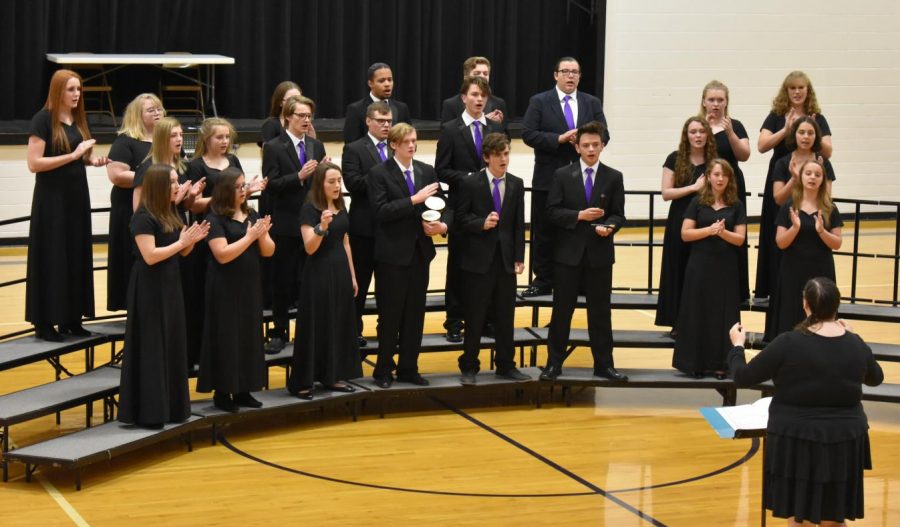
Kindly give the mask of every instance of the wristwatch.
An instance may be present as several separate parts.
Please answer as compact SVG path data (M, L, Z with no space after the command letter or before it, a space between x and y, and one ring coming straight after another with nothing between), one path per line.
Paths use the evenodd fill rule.
M323 237L328 235L328 230L322 230L321 227L321 223L314 225L314 233L319 236Z

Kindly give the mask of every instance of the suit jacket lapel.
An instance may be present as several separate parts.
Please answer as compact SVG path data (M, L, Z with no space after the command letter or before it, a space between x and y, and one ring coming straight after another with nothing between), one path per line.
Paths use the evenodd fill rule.
M372 158L376 165L382 162L377 148L373 142L366 136L365 148ZM386 155L389 151L389 147L388 149L386 145L385 149Z
M302 168L299 161L299 154L296 146L290 136L285 135L284 146L289 158L291 159L294 166L298 171ZM307 159L309 156L307 153Z
M562 125L564 129L568 130L568 127L556 89L555 88L550 92L551 106L551 110L558 120Z

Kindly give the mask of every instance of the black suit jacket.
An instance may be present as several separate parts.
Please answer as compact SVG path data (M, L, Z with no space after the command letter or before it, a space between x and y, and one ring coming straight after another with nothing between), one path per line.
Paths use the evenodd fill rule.
M346 109L345 114L345 118L343 131L344 143L347 144L366 136L368 130L365 121L367 108L373 102L371 97L367 94L363 99L349 104ZM392 111L392 117L393 125L402 122L411 124L410 112L408 106L404 103L393 98L388 100Z
M296 149L289 136L285 134L263 144L263 176L268 178L267 190L271 198L272 222L271 233L275 235L300 237L300 211L305 200L311 179L301 182L298 176L301 167ZM321 162L326 155L324 145L319 141L307 135L305 139L307 159Z
M504 177L505 181L500 220L495 229L483 230L484 221L494 209L492 194L493 187L484 170L466 178L459 187L454 219L457 232L463 233L461 247L460 267L467 272L482 274L487 273L493 261L496 245L499 241L504 269L509 273L514 273L514 262L524 262L525 244L524 197L524 184L521 178L508 173Z
M568 265L578 265L583 257L587 257L589 267L611 266L615 261L613 235L602 237L596 234L592 223L614 225L614 233L625 224L624 207L625 200L622 173L601 163L598 166L593 185L592 198L589 205L586 199L580 163L574 163L556 171L553 175L552 185L549 192L546 211L548 221L556 226L555 261ZM605 210L605 216L592 222L578 221L578 212L589 207L598 207Z
M432 239L423 232L421 213L428 209L422 204L413 206L404 175L396 162L392 160L373 167L369 173L369 196L375 215L375 261L396 265L409 265L413 259L414 251L419 250L426 261L431 261L436 255ZM438 181L434 169L429 165L413 160L413 178L417 191L427 185ZM452 209L448 208L444 211L442 221L448 225L452 224ZM436 195L443 198L443 193L439 190Z
M465 106L463 102L460 93L446 99L442 102L441 121L442 123L450 121L461 116L465 110ZM504 114L504 120L502 124L505 130L505 125L508 120L507 107L505 100L496 96L490 95L484 109L486 114L498 109Z
M440 181L450 184L452 193L456 186L468 175L481 170L484 166L484 162L477 154L471 129L465 123L461 116L442 124L436 152L435 167ZM494 132L504 133L503 127L492 121L486 119L486 125L482 127L482 137Z
M559 144L558 140L559 136L569 130L558 97L556 87L533 96L530 101L523 119L524 129L522 135L523 141L534 149L535 161L532 183L533 188L537 190L549 190L552 176L557 169L578 160L580 158L571 143ZM576 98L578 105L578 116L576 127L595 120L607 125L600 99L581 91L577 91ZM610 138L608 131L603 140L607 144Z
M349 211L350 226L349 230L350 236L359 236L373 239L375 231L374 225L375 217L369 196L369 173L372 168L382 163L378 150L367 134L361 138L344 146L342 157L342 167L344 184L352 196ZM393 156L393 151L387 146L384 151L390 160Z

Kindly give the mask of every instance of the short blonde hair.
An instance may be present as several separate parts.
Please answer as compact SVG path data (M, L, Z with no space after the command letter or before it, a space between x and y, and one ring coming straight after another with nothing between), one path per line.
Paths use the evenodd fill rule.
M415 128L411 125L407 123L398 123L390 129L388 137L388 143L391 144L400 143L406 136L415 131Z
M151 131L146 129L143 123L142 116L142 109L144 101L148 100L152 101L154 105L160 108L162 114L161 117L166 117L166 112L159 97L152 93L142 93L135 97L126 107L123 119L122 126L118 132L119 135L125 135L134 139L141 140L145 135L149 135Z

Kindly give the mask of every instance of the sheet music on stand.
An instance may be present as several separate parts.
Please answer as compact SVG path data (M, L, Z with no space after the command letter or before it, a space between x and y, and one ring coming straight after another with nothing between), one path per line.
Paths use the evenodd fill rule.
M727 438L760 437L765 435L768 418L768 411L772 398L767 396L751 404L727 407L705 407L700 409L701 413L721 438Z

